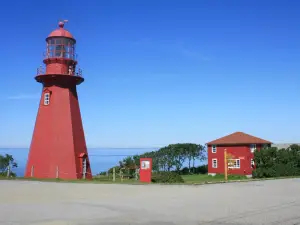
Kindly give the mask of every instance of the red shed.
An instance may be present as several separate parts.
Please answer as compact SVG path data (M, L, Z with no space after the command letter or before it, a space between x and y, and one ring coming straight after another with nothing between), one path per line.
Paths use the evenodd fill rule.
M224 151L226 148L227 153L231 155L233 160L233 164L229 169L228 173L231 174L252 176L252 169L254 154L253 154L256 149L259 150L265 146L271 146L272 142L263 139L241 132L236 132L231 134L209 142L207 143L208 159L208 175L224 174L225 167L224 162Z

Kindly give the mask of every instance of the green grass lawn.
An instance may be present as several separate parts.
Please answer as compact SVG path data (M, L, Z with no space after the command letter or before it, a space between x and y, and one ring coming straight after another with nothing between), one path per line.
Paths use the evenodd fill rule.
M185 183L189 184L193 184L211 182L218 182L225 181L225 179L224 175L218 175L214 176L203 174L194 174L192 175L182 175L183 179L184 179ZM228 178L229 182L231 180L241 180L250 179L244 176L229 175Z
M29 179L18 177L20 178L12 178L10 179L21 180L29 180L38 181L59 182L65 182L84 183L109 183L130 184L143 184L138 181L139 180L131 179L125 179L121 180L119 176L116 176L116 179L114 183L112 176L108 176L102 175L96 177L95 176L93 180L72 180L50 179ZM212 176L204 174L194 174L192 175L182 175L185 184L195 184L212 183L221 182L225 181L224 175L220 175ZM242 180L249 179L244 176L239 176L229 175L228 178L229 181L236 180ZM0 178L1 179L9 179L4 177Z
M54 182L59 182L78 183L108 183L106 184L113 183L134 184L139 184L140 182L134 179L125 179L121 180L120 178L116 177L116 180L114 181L113 182L112 177L100 176L102 177L93 178L93 180L85 180L81 179L77 180L78 179L71 180L57 179L53 178L45 179L35 178L31 178L17 177L13 178L1 177L0 175L0 180L14 180L33 181Z
M116 177L115 183L112 179L112 176L106 176L102 175L97 177L92 180L72 180L50 179L32 179L20 177L13 178L1 177L0 175L0 180L25 180L34 181L53 182L57 182L80 183L84 183L105 184L144 184L146 183L142 183L137 180L133 179L125 179L121 180L120 177ZM219 175L213 176L202 174L195 174L193 175L182 175L184 182L183 184L195 184L216 183L225 182L224 175ZM300 178L299 176L276 177L270 178L258 178L254 179L245 177L246 176L229 175L228 177L228 181L237 181L241 180L246 181L266 180L283 179Z
M182 175L182 177L185 183L188 184L197 184L209 182L220 182L225 181L225 179L224 175L219 175L213 176L205 174L195 174L191 175ZM105 182L109 182L109 183L113 182L111 177L104 176L100 176L93 181L95 182L100 182L98 183ZM116 183L138 183L140 182L133 179L124 179L122 182L121 179L118 177L116 177ZM234 180L243 180L248 179L247 177L243 176L229 175L228 178L229 181Z

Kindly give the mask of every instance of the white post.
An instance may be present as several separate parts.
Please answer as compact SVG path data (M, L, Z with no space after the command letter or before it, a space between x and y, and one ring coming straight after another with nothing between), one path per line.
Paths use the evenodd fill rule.
M135 180L138 180L138 169L136 169L135 172Z
M86 158L82 159L84 160L83 163L83 179L86 179L86 168L87 170L86 166L87 162Z
M115 166L113 169L113 180L115 183Z
M56 179L60 178L59 177L59 167L57 165L56 170Z
M10 177L10 166L8 166L7 169L7 177Z
M123 172L121 168L120 171L121 182L123 182Z
M32 166L31 169L31 177L35 176L34 175L34 166Z

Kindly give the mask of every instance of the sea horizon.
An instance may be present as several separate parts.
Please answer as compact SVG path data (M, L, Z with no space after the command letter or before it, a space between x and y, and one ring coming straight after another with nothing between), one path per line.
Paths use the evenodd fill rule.
M109 169L115 166L118 166L120 161L126 157L144 153L150 151L154 151L160 148L88 148L88 152L91 166L92 174L95 175L101 172L105 172ZM29 151L29 148L0 148L0 155L8 154L12 155L15 161L18 165L18 167L11 170L19 177L24 176L27 159ZM196 161L195 165L197 166L200 164ZM185 162L183 166L187 166L187 162ZM201 163L202 164L206 163L206 161Z
M106 171L112 167L119 165L119 161L120 161L126 157L144 153L148 151L158 150L160 148L88 148L88 151L92 172L93 175ZM29 151L29 148L0 148L0 155L8 154L12 155L15 161L18 165L18 167L11 170L21 177L24 176L27 159Z
M158 149L162 147L87 147L87 149L153 149L158 148ZM3 149L28 149L31 147L8 147L2 146L1 148L0 146L0 150Z

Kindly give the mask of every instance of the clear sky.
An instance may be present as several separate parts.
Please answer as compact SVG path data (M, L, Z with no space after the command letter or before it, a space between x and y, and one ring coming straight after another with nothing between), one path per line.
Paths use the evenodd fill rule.
M157 147L177 142L189 142L204 143L235 131L242 131L275 142L300 142L300 87L300 1L292 0L255 0L251 1L231 0L176 0L78 1L29 1L20 0L16 1L2 1L0 11L1 42L0 123L0 147L28 147L30 144L42 86L34 80L37 67L42 64L42 55L45 50L45 39L52 30L56 29L58 19L68 19L69 23L64 26L77 38L77 52L85 80L78 88L81 110L88 147Z

